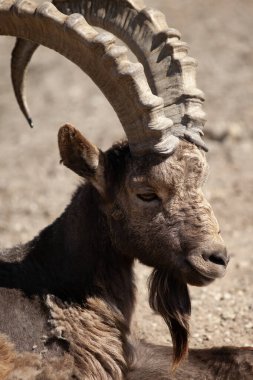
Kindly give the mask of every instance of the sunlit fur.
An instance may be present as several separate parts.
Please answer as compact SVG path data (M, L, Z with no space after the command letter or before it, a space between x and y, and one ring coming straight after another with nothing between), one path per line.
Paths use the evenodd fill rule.
M204 153L192 144L182 141L176 151L168 157L152 154L145 157L132 157L127 143L117 144L103 154L71 126L64 126L59 138L62 163L86 179L79 187L62 215L26 244L0 252L0 301L4 308L0 309L0 328L2 333L7 334L23 354L35 344L43 348L40 335L52 336L46 343L48 357L53 358L57 353L61 358L66 350L73 360L73 373L86 373L86 379L96 378L122 380L134 362L134 350L129 339L130 328L135 299L133 264L135 258L154 268L150 283L150 305L162 315L171 332L174 348L174 366L187 354L190 306L187 284L204 285L225 272L202 258L202 253L211 249L224 249L217 222L209 205L202 192L201 187L207 175L207 167ZM9 315L16 309L16 322L10 324ZM142 195L153 194L150 201L144 201ZM113 340L114 351L106 342Z
M202 285L207 284L211 279L205 278L193 268L189 268L186 258L193 252L197 251L201 252L216 246L223 245L219 232L219 226L211 208L204 195L201 188L207 178L208 170L205 154L192 144L182 142L175 153L166 159L153 155L142 158L132 158L127 145L117 146L107 153L107 157L113 168L112 178L108 177L107 202L104 206L104 210L109 222L114 244L123 254L137 258L145 264L156 268L150 279L150 305L162 315L170 330L174 346L174 364L178 363L187 353L189 328L189 319L191 307L187 284ZM150 192L157 194L158 199L151 202L143 202L137 195Z
M112 198L105 207L105 212L108 216L109 223L115 244L121 251L138 258L145 264L157 268L165 269L170 268L184 277L186 282L201 285L200 275L189 269L185 262L186 257L196 250L202 250L217 245L224 246L219 231L219 227L210 205L204 195L201 188L205 181L208 173L208 169L204 153L192 144L182 141L175 153L166 159L153 155L137 159L126 153L129 147L123 147L118 154L116 148L107 154L113 164L113 170L120 179L117 178L118 185L112 185L116 180L108 178L108 198ZM137 194L151 191L158 195L159 200L152 202L144 202L138 198ZM116 162L118 157L119 167Z

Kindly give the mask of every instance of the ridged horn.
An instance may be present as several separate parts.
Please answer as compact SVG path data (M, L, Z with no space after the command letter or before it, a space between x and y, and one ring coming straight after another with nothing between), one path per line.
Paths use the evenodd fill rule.
M169 154L174 151L178 143L178 138L172 135L170 131L173 122L164 116L162 99L152 94L149 87L141 63L131 63L127 58L126 54L127 48L116 46L114 37L107 33L99 33L92 28L79 13L67 16L58 11L51 3L46 2L39 6L27 0L16 1L8 0L1 0L0 5L0 35L9 35L30 40L35 43L43 45L56 51L78 65L81 70L88 74L101 90L114 108L121 122L129 141L131 152L135 155L141 155L152 152L163 154Z
M206 120L202 106L205 94L196 87L196 61L188 55L187 45L180 40L180 33L176 30L168 27L164 16L161 12L146 8L141 0L53 0L54 5L65 14L76 12L82 14L91 25L100 27L112 33L125 42L143 65L148 82L153 94L163 98L165 115L173 121L172 131L174 135L188 140L206 150L207 148L201 137L203 134L202 130ZM15 76L22 79L31 55L23 53L23 63L19 65L19 73ZM19 94L18 101L21 108L24 101L24 95L18 86L13 84Z

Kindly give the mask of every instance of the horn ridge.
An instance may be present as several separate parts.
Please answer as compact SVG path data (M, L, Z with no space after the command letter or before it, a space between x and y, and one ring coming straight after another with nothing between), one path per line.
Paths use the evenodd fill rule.
M54 0L54 4L64 12L77 11L84 14L89 24L108 30L124 41L143 65L149 85L153 93L163 98L165 116L171 119L175 125L176 135L186 139L207 150L205 143L201 139L203 129L206 119L202 106L205 97L202 91L196 87L196 70L197 64L194 58L189 57L187 44L181 41L181 34L175 29L168 27L165 17L161 12L146 7L142 1L130 0ZM197 98L199 102L198 113L195 104Z
M175 148L178 142L170 134L171 120L164 116L162 99L152 94L147 83L141 64L128 61L125 54L125 49L118 48L115 44L114 39L106 33L100 34L91 27L80 14L73 14L68 16L61 14L51 3L46 2L37 7L31 2L24 0L13 2L9 0L0 1L0 34L17 36L24 39L29 39L37 44L41 44L57 51L78 65L99 87L112 105L118 116L128 137L131 151L135 155L144 154L150 152L156 152L169 155ZM166 149L164 143L167 139L170 143Z
M143 65L149 86L153 94L163 98L165 116L173 121L174 126L173 130L176 136L188 140L207 151L207 147L201 137L206 118L202 107L204 100L204 93L196 87L196 61L188 55L188 45L181 41L181 35L177 30L168 27L164 16L161 12L145 7L143 1L137 0L53 0L54 5L64 13L69 14L75 12L81 13L91 25L105 29L124 41ZM22 79L14 84L15 93L20 94L17 98L22 110L26 109L24 91L20 89L25 70L31 56L27 60L23 53L21 58L17 57L21 62L16 68L19 72L15 76ZM198 107L195 106L198 99Z

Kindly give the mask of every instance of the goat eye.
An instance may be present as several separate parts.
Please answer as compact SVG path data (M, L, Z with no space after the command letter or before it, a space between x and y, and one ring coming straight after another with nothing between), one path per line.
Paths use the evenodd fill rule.
M157 195L154 193L148 193L144 194L144 193L142 194L137 194L137 197L143 201L146 202L151 202L155 200L158 200L159 199Z

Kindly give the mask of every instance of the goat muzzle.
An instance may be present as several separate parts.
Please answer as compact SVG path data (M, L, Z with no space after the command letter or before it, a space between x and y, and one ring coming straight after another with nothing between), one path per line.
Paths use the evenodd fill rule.
M206 285L211 282L217 278L221 278L225 275L227 266L230 258L227 253L225 246L221 243L213 243L209 246L205 246L205 248L198 248L190 252L186 259L187 268L186 273L186 279L189 284L199 286Z

